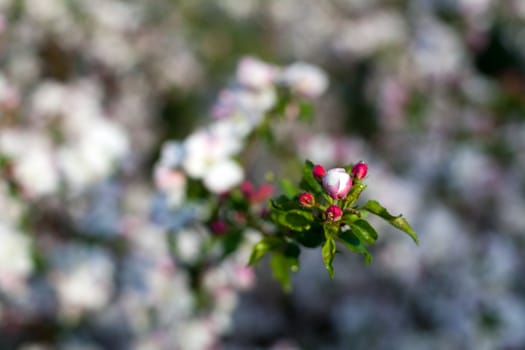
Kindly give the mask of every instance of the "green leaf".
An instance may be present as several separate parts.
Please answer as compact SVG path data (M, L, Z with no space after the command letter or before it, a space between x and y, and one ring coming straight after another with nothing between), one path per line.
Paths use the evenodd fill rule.
M360 219L360 216L357 215L352 213L345 213L342 218L341 221L347 224L350 224Z
M314 194L319 194L324 192L323 187L313 175L312 171L314 164L310 161L306 159L303 169L303 176L300 183L300 188L306 191L310 192Z
M311 225L314 220L314 216L311 212L302 210L293 209L288 211L280 211L275 218L276 218L277 223L290 229L296 231L304 231L310 229Z
M223 253L222 258L224 258L236 251L243 239L242 231L238 230L236 230L238 231L230 232L223 237L219 237L219 238L222 242L223 249Z
M359 181L354 183L349 193L344 201L343 206L343 208L347 208L352 206L357 200L362 192L366 189L367 185Z
M336 251L336 245L335 240L331 234L325 232L326 240L322 248L322 255L323 261L328 272L331 278L334 278L333 262Z
M299 105L299 120L303 122L310 122L313 120L314 112L314 104L309 101L301 101Z
M279 240L275 237L265 237L253 246L249 260L248 265L253 265L259 261L267 252L273 249L279 245Z
M353 252L363 254L365 258L365 264L368 265L372 262L372 256L356 235L354 235L350 230L343 232L341 232L339 236L347 248Z
M270 263L272 270L273 275L276 280L279 281L285 291L289 292L291 290L290 269L289 259L284 256L284 254L276 253L272 255Z
M297 244L293 243L287 243L283 251L284 256L287 258L287 262L289 267L291 271L295 272L299 270L299 256L301 252L300 248Z
M288 198L292 198L296 196L299 192L299 190L291 181L286 179L279 180L279 184L284 193Z
M364 206L363 208L371 213L376 215L386 220L392 225L402 231L406 233L413 239L416 244L419 244L419 240L417 235L415 232L405 219L401 215L395 216L391 214L381 205L377 201L373 200L369 200Z
M301 209L305 209L301 206L296 198L291 199L284 195L280 195L282 196L277 197L277 199L273 200L270 201L270 208L275 211L288 211L294 209L303 210Z
M365 220L360 219L350 224L351 231L363 242L370 245L374 244L378 237L378 235L374 228Z

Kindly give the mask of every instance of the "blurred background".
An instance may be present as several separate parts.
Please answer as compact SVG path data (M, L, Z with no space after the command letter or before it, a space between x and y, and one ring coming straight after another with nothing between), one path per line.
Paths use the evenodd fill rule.
M521 0L301 0L181 0L129 1L107 0L0 0L0 349L275 349L525 349L525 255L520 252L525 242L525 1ZM208 120L209 111L222 87L230 81L239 60L246 54L280 65L303 61L319 65L329 75L329 89L317 103L315 120L301 132L300 156L329 167L365 159L369 165L367 195L404 214L422 240L418 248L405 236L378 222L381 241L373 248L374 262L366 268L360 256L342 255L335 260L336 280L329 280L317 251L306 251L289 296L271 278L264 263L257 269L255 286L245 292L223 292L217 317L226 325L219 331L207 320L196 318L188 305L191 294L186 277L170 261L161 228L151 222L152 170L164 141L183 138ZM246 170L249 177L258 180L266 167L278 170L284 166L263 151L255 168Z

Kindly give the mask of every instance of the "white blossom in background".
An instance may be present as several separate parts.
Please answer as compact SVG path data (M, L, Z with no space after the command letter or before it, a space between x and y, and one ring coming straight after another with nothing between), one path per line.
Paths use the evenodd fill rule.
M195 350L201 350L212 349L217 339L217 335L211 324L205 320L196 319L198 320L190 320L183 323L177 328L172 338L177 339L177 343L180 347L180 349Z
M196 178L203 178L214 165L228 159L239 152L242 146L241 140L234 137L224 128L212 127L200 129L190 135L183 143L185 152L185 156L182 162L182 166L189 176Z
M159 189L169 197L175 198L172 203L180 202L183 196L178 190L184 190L179 175L173 171L181 168L192 178L201 179L208 190L214 193L223 193L240 184L244 178L244 170L234 159L241 151L246 137L264 121L265 113L271 109L277 101L275 84L283 84L298 94L310 97L316 97L325 91L328 85L328 80L324 72L315 66L300 62L291 65L283 69L249 56L241 59L237 68L236 81L239 85L221 91L210 113L216 120L207 127L198 129L181 142L169 141L163 146L160 159L155 168L155 178ZM167 184L172 180L172 188Z
M41 123L40 119L56 118L68 112L65 107L67 100L67 89L64 85L54 81L42 81L33 93L29 102L31 107L31 115L37 123Z
M471 16L481 16L486 14L493 6L494 0L460 0L459 5L464 13Z
M34 148L23 154L14 161L14 176L21 185L23 189L24 194L31 198L54 194L59 188L59 178L50 149L42 148Z
M500 169L496 163L483 152L478 146L472 145L465 145L457 148L450 156L448 160L449 174L448 178L451 186L457 191L461 193L464 198L472 202L476 202L488 195L487 188L502 188L503 186L500 182L501 176Z
M205 239L206 238L204 234L201 230L190 228L178 231L175 236L176 240L176 247L177 257L184 263L190 264L195 262L200 257Z
M185 149L182 143L174 141L168 141L163 144L161 149L161 153L158 165L163 167L172 168L176 168L181 166L185 155Z
M334 36L333 43L334 49L342 54L353 55L360 57L367 56L377 53L377 51L388 47L401 45L407 40L407 30L404 19L399 13L391 11L382 11L355 19L349 19L343 22L342 29Z
M72 246L58 246L51 256L51 260L53 268L50 276L57 293L61 315L66 318L71 319L75 319L87 311L101 310L109 301L114 288L113 281L113 276L115 267L110 257L105 251L95 248L90 248L70 245Z
M203 180L204 185L212 192L218 194L226 193L232 188L240 184L244 178L244 172L241 166L236 162L230 159L226 159L211 166L204 177Z
M251 16L256 15L259 4L257 0L246 0L242 1L234 0L225 0L216 4L219 6L231 16L238 19L247 19Z
M45 81L36 88L30 99L30 119L35 125L35 132L23 138L32 138L28 144L18 137L8 137L16 131L8 131L8 136L4 137L0 136L0 148L7 148L6 153L12 156L15 167L15 176L34 197L58 192L58 181L63 181L72 192L79 192L110 175L119 163L129 152L129 143L126 131L108 118L102 106L100 87L93 81L85 80L70 84L64 84L52 81ZM47 133L41 133L51 126L59 136L57 140L50 129ZM9 149L18 149L14 155ZM39 140L38 146L30 146Z
M19 106L20 100L19 92L17 88L13 85L5 78L3 74L0 73L0 121L3 116L2 114L2 110L11 110L15 109Z
M428 18L423 18L418 21L416 33L416 37L411 41L410 48L410 54L415 64L415 67L422 76L437 79L446 79L460 73L464 70L465 58L465 54L464 49L457 34L450 27L446 26L434 19Z
M9 188L7 184L3 182L0 182L0 221L6 225L12 225L16 224L21 217L24 211L25 207L25 203L21 200L15 200L9 192Z
M243 57L240 61L237 67L236 78L240 84L252 89L263 89L271 86L277 76L278 68L253 57Z
M27 0L24 4L24 9L31 18L39 22L46 23L50 23L56 21L61 21L68 17L67 9L66 8L66 4L64 1L46 0Z
M184 172L159 165L156 165L154 169L154 181L157 189L166 194L168 203L172 207L179 207L183 204L186 197L187 182L187 178Z
M275 89L271 87L258 90L250 90L235 88L225 89L221 91L217 100L211 111L212 116L220 121L218 123L231 128L232 132L240 138L244 138L263 122L264 118L264 114L274 106L277 100Z
M59 187L59 175L54 159L53 150L49 141L46 137L38 133L22 129L9 128L4 130L0 134L0 153L8 157L12 163L13 167L13 174L17 182L21 185L24 196L31 198L49 195L55 193Z
M292 90L301 95L311 98L317 97L324 93L328 87L328 79L325 73L319 67L302 62L296 62L284 68L279 77L279 81L289 86Z
M8 293L12 292L17 293L23 287L25 280L33 272L33 264L31 254L31 242L29 237L9 226L2 220L0 224L0 289Z

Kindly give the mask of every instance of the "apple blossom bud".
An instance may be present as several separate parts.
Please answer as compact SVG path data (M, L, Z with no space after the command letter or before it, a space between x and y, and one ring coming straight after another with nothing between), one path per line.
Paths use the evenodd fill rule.
M354 177L358 179L363 179L367 174L368 168L367 164L362 161L361 161L356 164L353 167L351 171Z
M352 179L348 173L342 168L333 168L335 169L330 169L322 179L322 183L324 188L332 198L337 199L341 199L346 197L352 185Z
M218 235L221 235L227 232L228 228L228 224L224 221L219 219L217 219L210 224L210 228L212 232Z
M246 180L242 182L240 186L240 189L244 196L249 197L253 194L254 190L254 186L253 185L249 180Z
M319 165L315 165L312 170L313 175L317 180L321 181L324 176L325 176L326 172L326 171L323 166Z
M303 193L299 195L298 199L301 206L306 207L311 207L315 204L315 200L314 196L310 193L306 192L308 193Z
M272 184L268 183L264 183L255 191L253 191L249 198L252 203L259 203L264 201L270 198L274 192L274 188Z
M328 207L325 213L327 222L328 221L333 222L340 220L342 216L343 212L341 208L336 205L330 205L332 206Z

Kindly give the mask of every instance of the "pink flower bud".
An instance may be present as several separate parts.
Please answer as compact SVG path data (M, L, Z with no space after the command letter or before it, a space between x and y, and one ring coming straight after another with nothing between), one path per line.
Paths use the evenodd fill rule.
M314 196L310 193L306 192L308 193L303 193L299 195L298 199L301 206L306 207L311 207L315 204L315 200Z
M324 188L332 198L337 199L341 199L346 197L352 185L352 180L349 174L342 168L333 168L335 169L330 169L322 179L322 183Z
M212 232L218 235L221 235L227 232L228 228L228 224L224 221L219 219L217 219L210 224L210 228Z
M368 168L367 164L362 161L361 161L356 164L353 167L351 171L354 177L358 179L363 179L367 174Z
M249 198L252 203L257 203L262 202L268 199L273 195L274 189L273 185L269 183L263 183L256 191L252 191L252 193L249 197Z
M331 205L333 206L328 207L325 213L327 222L328 221L333 222L340 220L343 214L343 212L341 208L336 205Z
M320 182L325 175L326 173L326 171L323 166L319 165L315 165L312 170L313 176Z
M253 185L249 180L246 180L241 183L240 188L241 192L247 197L249 197L253 194L254 190L254 186Z

